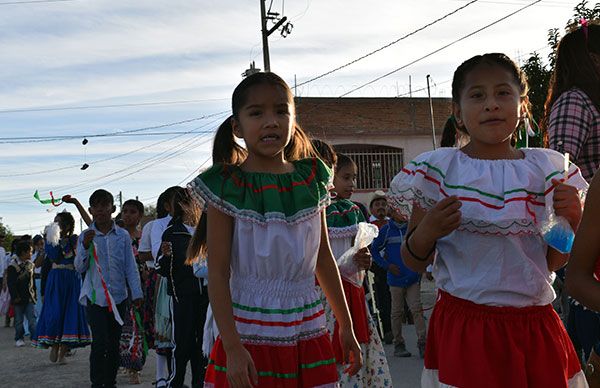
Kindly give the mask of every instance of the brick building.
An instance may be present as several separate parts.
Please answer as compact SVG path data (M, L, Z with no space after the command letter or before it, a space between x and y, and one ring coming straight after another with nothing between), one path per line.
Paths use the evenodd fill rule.
M386 190L392 178L401 169L403 165L421 153L433 149L432 133L429 102L428 98L340 98L296 97L297 120L304 130L312 136L328 142L333 145L336 151L346 153L354 159L358 166L357 191L353 199L366 202L369 193L378 189ZM451 98L433 98L434 120L438 147L444 125L451 112Z

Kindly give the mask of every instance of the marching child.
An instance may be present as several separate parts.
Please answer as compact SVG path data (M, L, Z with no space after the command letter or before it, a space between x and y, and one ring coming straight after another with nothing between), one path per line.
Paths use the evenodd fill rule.
M34 279L34 265L31 261L32 252L32 248L29 241L19 241L16 245L14 252L15 256L6 270L7 284L15 314L15 343L17 347L25 346L24 337L25 332L23 324L25 316L28 322L30 337L35 339L35 330L36 320L34 308L36 301L36 291Z
M145 363L146 355L143 343L146 334L144 328L142 320L143 314L143 310L130 304L123 319L124 323L122 329L120 344L120 367L125 368L128 374L130 384L140 384L140 373ZM141 233L139 229L139 224L144 214L144 206L140 201L133 199L129 199L123 203L121 217L125 229L129 234L133 250L141 280L146 279L147 275L146 263L140 259L138 251L141 237Z
M345 295L351 314L355 335L361 347L363 366L355 375L341 374L340 385L346 387L388 387L392 385L391 377L384 349L375 324L368 310L362 282L353 281L342 275L342 283ZM330 243L334 257L339 260L346 251L351 248L358 231L359 222L366 222L362 211L350 198L356 185L357 166L351 158L344 154L338 153L334 171L335 171L332 191L334 198L327 208L327 224ZM339 325L336 320L331 314L331 310L328 304L324 302L328 326L331 335L336 357L339 361L343 360L343 353L338 338ZM358 251L351 260L359 270L368 270L372 262L369 250L365 247Z
M172 370L169 382L170 387L178 388L183 386L188 362L192 372L192 387L198 387L202 386L208 361L203 355L202 350L203 329L209 302L207 288L201 284L194 274L192 265L187 264L187 252L195 229L188 224L197 225L200 211L186 189L180 187L174 194L172 205L173 217L162 237L161 254L158 259L157 272L167 279L168 287L167 291L171 299L171 309L174 343Z
M460 387L587 387L578 358L559 318L551 305L555 295L552 285L555 270L567 263L568 256L547 245L537 225L551 211L567 220L573 229L577 229L582 213L579 191L588 189L578 167L571 164L565 172L563 154L547 149L516 149L512 144L512 136L528 115L527 82L525 75L513 61L504 54L477 55L463 63L455 71L452 87L453 109L457 122L470 136L470 142L462 148L444 148L422 154L405 166L393 180L389 194L393 208L410 218L407 235L402 246L402 258L409 268L422 273L431 262L439 295L429 324L422 382L423 387L453 386Z
M89 228L82 233L78 240L78 246L75 261L75 267L81 274L86 273L80 296L80 303L87 306L87 315L92 333L92 342L90 358L90 379L93 387L115 386L119 360L119 343L123 321L122 317L127 313L128 288L131 292L131 299L137 308L141 308L142 294L139 275L129 233L115 224L111 217L115 210L113 195L106 190L98 189L91 194L89 201L93 221Z
M281 387L333 387L338 380L333 351L325 325L324 310L314 283L315 272L340 324L340 337L346 362L352 362L345 372L355 374L362 364L359 347L354 336L337 269L328 241L324 209L329 199L330 170L317 158L305 158L313 153L310 142L300 127L296 125L294 100L288 85L274 73L256 73L244 79L233 92L232 103L233 115L220 126L215 138L213 150L213 166L190 183L190 187L208 207L208 282L211 305L220 334L211 352L205 385L213 387ZM244 139L246 149L236 142L235 137Z

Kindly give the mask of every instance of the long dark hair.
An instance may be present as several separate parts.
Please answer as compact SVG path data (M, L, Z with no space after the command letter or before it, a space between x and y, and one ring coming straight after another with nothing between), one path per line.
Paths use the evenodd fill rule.
M233 131L232 120L239 120L239 112L246 105L249 92L254 86L261 85L271 85L281 87L285 92L289 101L292 106L292 112L295 116L294 98L291 90L285 81L280 77L274 73L268 72L259 72L245 78L234 90L232 97L232 116L228 117L219 127L215 136L212 154L213 163L218 163L238 165L242 163L247 157L247 150L237 143L234 136ZM292 161L308 157L315 156L309 139L300 126L294 120L293 129L294 127L293 135L290 141L286 146L284 151L286 160Z
M312 139L311 141L314 151L319 158L327 165L331 168L335 168L337 161L337 155L335 151L332 146L328 143L319 139Z
M515 62L506 55L501 53L486 53L488 54L478 55L471 58L461 64L454 73L452 84L452 96L453 104L460 105L460 97L465 85L465 79L470 72L480 65L484 64L488 65L499 66L506 70L513 75L515 81L519 88L520 96L523 102L526 116L531 119L531 113L530 104L528 98L529 87L526 74ZM461 130L468 134L468 129L463 126L457 125L457 129Z
M566 34L559 43L556 53L555 68L551 77L549 89L546 101L544 105L544 118L542 122L543 131L547 130L552 106L561 94L575 87L583 91L592 101L598 111L600 110L600 25L589 25L586 32L585 27L581 27ZM594 60L593 55L598 56Z
M172 210L174 219L181 219L186 224L191 225L195 225L198 221L200 217L200 210L198 205L186 188L178 187L175 190L172 201Z
M60 218L62 225L64 228L63 232L65 232L66 236L71 236L74 232L75 221L71 213L63 211L64 212L57 213L56 218Z
M207 211L203 212L197 225L193 236L188 247L187 254L187 259L185 264L190 265L196 262L200 256L205 257L207 256Z

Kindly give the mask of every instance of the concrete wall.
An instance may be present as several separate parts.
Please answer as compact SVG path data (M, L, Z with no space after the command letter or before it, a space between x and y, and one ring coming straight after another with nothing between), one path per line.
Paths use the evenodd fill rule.
M404 151L403 158L404 165L409 162L421 153L433 150L432 140L431 136L365 136L355 135L353 136L341 136L329 137L323 140L329 141L332 145L351 144L380 145L400 148ZM364 203L367 207L372 192L354 192L352 200ZM438 148L441 137L441 132L438 136L436 132Z

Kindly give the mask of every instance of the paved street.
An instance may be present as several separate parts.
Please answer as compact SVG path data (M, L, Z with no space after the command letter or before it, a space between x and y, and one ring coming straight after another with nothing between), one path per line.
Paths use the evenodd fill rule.
M48 358L49 350L40 350L27 346L20 348L14 348L14 328L8 328L0 327L0 379L0 387L84 387L89 386L89 347L77 350L76 354L68 359L68 365L51 364ZM420 375L423 364L422 360L418 358L414 326L407 326L404 332L408 350L414 355L410 358L397 358L393 356L393 345L387 345L386 350L394 384L398 388L414 388L419 387ZM126 375L119 375L117 381L119 387L151 387L154 380L155 366L155 353L150 351L141 380L143 384L136 386L126 384L128 380ZM423 287L423 300L424 308L430 307L434 300L431 282L424 282ZM0 317L0 322L4 323L4 318ZM429 317L430 310L425 314Z

